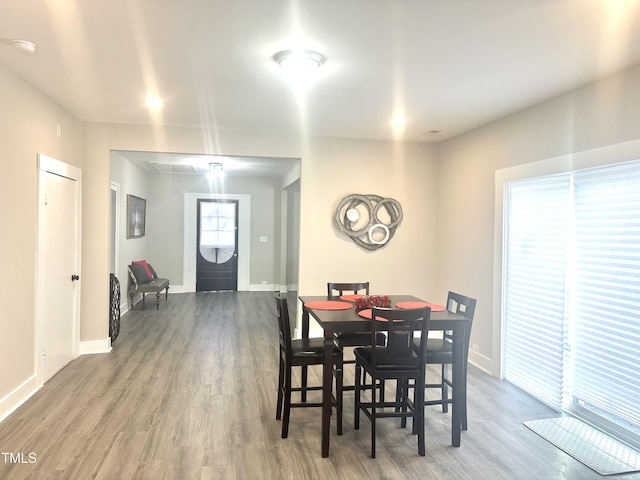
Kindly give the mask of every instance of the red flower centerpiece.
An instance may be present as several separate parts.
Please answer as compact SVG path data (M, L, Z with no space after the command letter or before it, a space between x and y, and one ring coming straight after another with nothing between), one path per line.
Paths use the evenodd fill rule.
M382 296L378 295L373 295L371 296L366 296L356 299L355 304L356 310L361 310L370 308L375 307L391 307L390 297L386 295Z

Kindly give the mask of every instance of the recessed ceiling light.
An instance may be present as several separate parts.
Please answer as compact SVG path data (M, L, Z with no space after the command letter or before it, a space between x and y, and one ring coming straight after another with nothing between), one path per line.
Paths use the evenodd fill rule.
M314 71L325 62L325 58L320 53L309 50L284 50L275 54L273 58L286 72L298 74Z
M25 40L20 39L16 39L11 41L12 47L13 45L16 49L29 53L34 53L36 49L36 47L35 43Z
M157 109L162 108L163 104L163 100L157 97L148 97L146 100L146 104L148 108Z

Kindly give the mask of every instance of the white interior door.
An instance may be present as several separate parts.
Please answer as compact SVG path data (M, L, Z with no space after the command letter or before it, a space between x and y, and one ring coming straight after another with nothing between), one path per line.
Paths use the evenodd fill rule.
M80 187L79 182L68 169L45 168L49 162L42 162L41 155L40 184L39 278L39 321L42 350L42 377L43 383L76 357L79 349L78 317L79 313L79 231L80 220L79 209Z

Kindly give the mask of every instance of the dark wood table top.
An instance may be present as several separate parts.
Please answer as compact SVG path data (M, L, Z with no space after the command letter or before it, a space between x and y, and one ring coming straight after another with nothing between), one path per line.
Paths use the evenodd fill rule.
M333 331L348 332L357 332L369 330L371 320L360 316L356 310L354 302L347 302L353 305L349 310L331 310L313 309L305 307L306 303L314 301L324 301L328 300L343 301L336 297L302 295L299 298L303 305L304 311L308 312L323 328ZM457 314L444 310L444 311L431 311L430 330L453 330L462 322L468 321L463 314ZM421 302L426 301L411 295L388 295L390 299L392 308L395 308L397 303L404 302Z

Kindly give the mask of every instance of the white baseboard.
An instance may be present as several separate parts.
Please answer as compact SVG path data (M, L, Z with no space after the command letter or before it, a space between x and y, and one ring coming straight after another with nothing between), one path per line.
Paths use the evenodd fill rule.
M170 285L169 288L169 295L172 293L186 293L187 291L183 285Z
M80 355L107 353L111 352L111 339L108 337L105 339L86 341L80 341Z
M12 413L31 397L38 389L35 376L34 374L2 399L0 399L0 422L2 421Z
M493 364L492 360L485 356L479 353L469 349L469 362L486 373L492 375Z
M249 291L267 291L271 292L280 291L280 285L268 284L253 284L249 286Z

